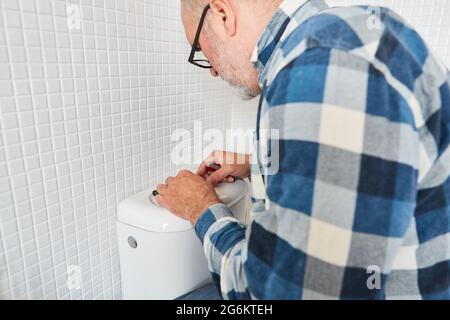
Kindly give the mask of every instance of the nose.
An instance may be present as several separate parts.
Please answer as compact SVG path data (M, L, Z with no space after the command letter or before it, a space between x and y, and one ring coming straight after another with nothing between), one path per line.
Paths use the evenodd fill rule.
M217 77L219 75L217 71L213 68L210 69L211 74L213 77Z

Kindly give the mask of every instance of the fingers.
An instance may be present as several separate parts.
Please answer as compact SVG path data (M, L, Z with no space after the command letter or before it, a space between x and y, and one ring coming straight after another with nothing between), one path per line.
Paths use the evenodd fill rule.
M220 164L219 161L215 160L213 154L212 154L206 158L199 166L197 170L196 174L201 176L204 177L207 173L207 167L212 163L216 163Z
M158 184L155 189L158 193L154 198L159 206L166 208L168 208L168 204L164 196L165 193L166 195L167 189L167 185L163 184Z
M223 167L220 169L211 174L207 179L207 181L211 183L214 187L215 186L226 179L229 175L230 176L232 169L228 166L224 167Z
M170 209L168 203L166 199L163 195L159 194L153 199L155 199L158 205L167 209Z
M170 177L166 178L165 183L166 186L168 186L174 182L175 180L176 179L182 177L186 177L194 174L190 171L186 170L181 170L177 175L176 177Z
M232 176L228 176L227 178L226 176L225 182L232 183L236 181L236 178Z
M194 174L190 171L186 170L181 170L177 175L177 177L184 177L189 176Z
M170 185L172 185L177 178L187 177L188 176L193 175L193 173L187 170L181 170L177 175L177 177L169 177L165 180L165 184L158 184L155 189L157 193L155 197L159 204L161 202L159 201L164 201L163 199L165 194L167 194L169 186ZM163 197L157 197L159 196L157 195L161 196Z
M165 184L168 185L172 182L174 178L172 177L168 177L167 179L166 177Z
M202 176L203 178L206 174L207 172L207 163L204 161L203 161L198 168L196 172L196 174Z
M214 151L206 158L200 166L198 170L198 171L202 170L203 173L205 166L206 166L210 163L216 163L220 165L224 165L228 164L233 165L238 164L247 164L249 161L249 156L250 155L231 152L223 151Z
M203 177L207 174L207 168L211 163L215 163L221 165L225 164L223 157L224 158L225 151L213 151L199 166L196 173L197 174Z
M222 151L216 151L218 150L214 151L210 154L210 156L204 161L209 162L218 162L219 164L223 164L223 154L226 152Z
M163 195L166 194L167 190L167 185L163 184L158 184L156 188L156 192L157 191L159 195Z

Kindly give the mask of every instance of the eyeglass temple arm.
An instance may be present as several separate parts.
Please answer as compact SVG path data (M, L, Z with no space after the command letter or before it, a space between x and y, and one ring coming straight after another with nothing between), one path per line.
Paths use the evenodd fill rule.
M191 53L189 58L189 62L193 61L193 60L200 36L203 24L204 24L204 19L205 21L207 11L210 9L210 5L208 4L203 11L202 15L200 19L196 34L192 47Z

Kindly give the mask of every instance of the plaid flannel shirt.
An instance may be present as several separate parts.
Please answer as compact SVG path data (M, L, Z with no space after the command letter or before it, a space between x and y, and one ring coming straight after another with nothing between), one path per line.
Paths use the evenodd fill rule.
M225 299L450 299L450 178L450 103L449 72L427 48L420 36L400 17L388 9L360 7L329 8L322 0L287 0L282 3L259 38L253 61L263 90L258 116L257 137L258 159L275 155L269 146L276 140L278 156L277 171L270 173L264 165L253 166L251 178L256 199L251 222L248 226L240 224L223 204L213 205L204 212L194 227L202 242L213 278ZM261 132L277 128L277 138ZM264 188L259 185L258 171L263 172Z

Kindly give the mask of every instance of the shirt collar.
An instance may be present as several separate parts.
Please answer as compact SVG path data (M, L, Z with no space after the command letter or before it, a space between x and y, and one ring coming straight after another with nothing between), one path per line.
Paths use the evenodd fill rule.
M324 0L284 0L272 16L265 28L259 37L253 52L251 60L252 64L259 74L259 81L261 86L266 74L266 66L270 59L279 41L285 37L284 33L292 20L295 20L295 25L297 26L318 12L329 7Z

